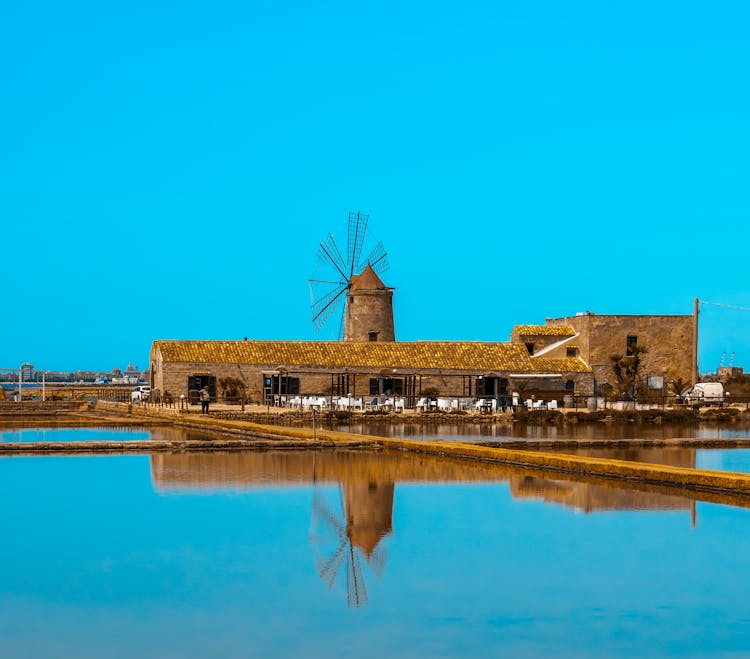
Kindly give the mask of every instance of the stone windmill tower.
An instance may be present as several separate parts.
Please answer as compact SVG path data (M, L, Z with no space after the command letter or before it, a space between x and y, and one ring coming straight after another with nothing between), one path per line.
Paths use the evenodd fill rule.
M345 260L331 234L319 245L318 259L330 273L325 279L310 279L312 319L317 332L338 311L343 301L344 305L339 321L339 340L350 341L375 341L382 342L395 341L393 310L393 288L387 287L378 275L388 269L387 254L379 241L363 260L361 255L366 236L369 215L349 212L347 254Z

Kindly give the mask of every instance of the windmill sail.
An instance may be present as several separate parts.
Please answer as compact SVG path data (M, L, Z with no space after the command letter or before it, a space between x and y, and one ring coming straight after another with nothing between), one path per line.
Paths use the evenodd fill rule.
M348 299L346 293L352 286L352 281L369 264L376 273L381 273L388 269L387 252L380 241L369 252L366 258L362 258L370 215L359 212L350 212L348 217L346 259L331 233L319 244L317 254L319 264L325 271L325 275L310 279L311 309L313 324L316 331L321 331L332 316L341 310L341 315L338 321L338 340L343 338Z
M325 240L319 244L318 259L323 263L331 263L343 279L348 280L350 276L346 275L347 266L335 242L333 235L329 234Z
M382 242L378 242L377 244L364 260L358 265L358 270L361 271L369 264L378 275L389 269L389 265L386 252Z
M349 279L354 273L355 267L358 265L362 248L365 238L370 215L363 214L359 212L356 213L350 212L349 217L347 254L348 252L348 264L350 268L349 275Z
M321 328L334 312L343 299L344 294L349 287L345 284L338 284L338 286L313 302L312 306L313 318L313 323L317 331Z

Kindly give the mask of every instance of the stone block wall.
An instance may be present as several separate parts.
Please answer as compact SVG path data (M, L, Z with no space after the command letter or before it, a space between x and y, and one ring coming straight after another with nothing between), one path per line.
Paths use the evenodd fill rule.
M524 344L533 343L534 347L534 351L533 354L537 354L540 351L549 346L564 340L567 337L561 336L537 335L530 335L520 334L515 330L511 332L511 342Z
M191 362L159 363L155 373L155 386L163 396L166 391L175 396L188 393L188 377L198 375L211 375L217 378L217 395L222 396L218 381L225 377L239 378L245 381L248 398L254 402L263 402L264 373L280 372L280 365L243 365L230 364ZM442 397L459 397L469 395L465 385L465 375L472 378L471 394L476 397L476 373L466 373L459 371L425 371L416 376L416 395L429 388L436 389ZM288 365L283 367L287 376L300 378L300 394L305 395L328 395L331 390L331 372L322 372L320 367L301 367ZM395 372L391 369L362 369L349 375L349 392L358 397L370 397L370 378L406 378L412 376L412 372ZM576 384L574 393L589 395L593 393L592 373L563 373L560 380L555 379L559 386L570 378ZM516 382L524 381L522 377L517 378L498 372L499 377L509 377L512 391ZM334 375L334 388L338 382ZM549 381L545 386L550 389Z
M390 342L395 341L395 334L392 301L393 293L389 290L375 290L373 291L359 291L349 294L346 309L344 341L360 341L364 342L370 340L370 332L375 332L377 342Z
M648 375L665 376L669 380L680 378L689 382L692 376L693 342L693 327L694 317L690 315L599 315L589 314L557 319L548 319L549 324L570 324L581 334L573 341L580 350L580 355L592 368L597 385L605 383L616 385L616 379L610 356L615 355L626 355L628 336L636 336L638 347L646 347L648 352L642 356L639 375L644 381ZM549 357L564 357L565 346L559 348L559 354L549 353Z

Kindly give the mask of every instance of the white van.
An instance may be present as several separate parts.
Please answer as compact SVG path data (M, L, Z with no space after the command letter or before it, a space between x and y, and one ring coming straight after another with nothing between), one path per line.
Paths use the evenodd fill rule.
M725 395L722 382L699 382L689 389L682 393L682 397L685 403L690 404L723 404Z
M150 395L150 386L137 386L131 393L131 402L141 402L149 399Z

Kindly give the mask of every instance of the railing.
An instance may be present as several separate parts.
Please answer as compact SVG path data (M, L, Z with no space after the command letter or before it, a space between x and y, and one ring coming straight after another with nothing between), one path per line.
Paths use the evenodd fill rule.
M272 409L277 417L282 409L285 416L291 411L308 412L314 410L321 412L399 412L410 409L426 413L440 412L491 413L514 410L521 406L531 409L615 410L669 408L689 408L714 405L750 408L750 394L736 395L725 395L723 402L686 402L674 395L640 395L634 400L615 400L578 394L551 395L547 397L532 396L528 398L507 396L491 398L443 397L432 398L416 397L411 405L409 398L396 396L334 396L322 395L272 395L268 397L265 406L269 415ZM144 401L131 401L129 393L116 392L116 396L99 398L121 402L129 402L149 408L165 408L200 411L200 399L186 395L176 396L154 396ZM210 409L217 405L237 407L244 412L244 405L252 404L247 398L243 401L241 397L220 396L211 400Z

